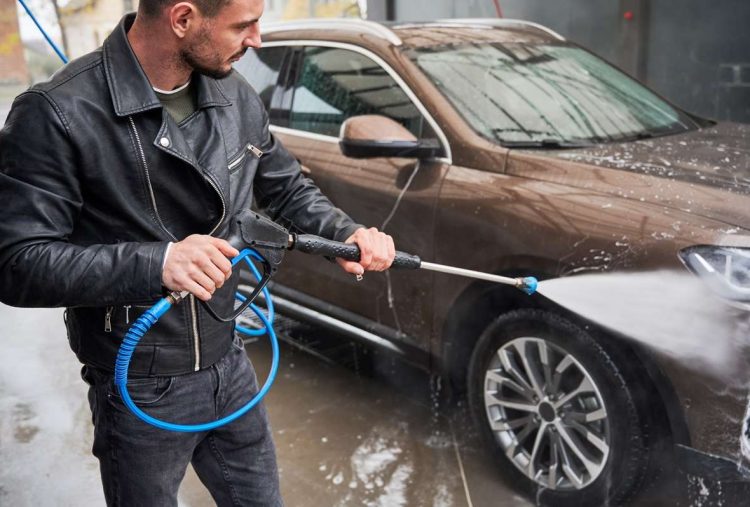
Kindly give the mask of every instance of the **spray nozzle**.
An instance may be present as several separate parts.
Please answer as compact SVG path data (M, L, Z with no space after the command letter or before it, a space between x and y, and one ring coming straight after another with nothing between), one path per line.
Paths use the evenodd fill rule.
M516 282L515 287L530 295L536 292L538 284L538 280L534 277L522 277L516 278Z

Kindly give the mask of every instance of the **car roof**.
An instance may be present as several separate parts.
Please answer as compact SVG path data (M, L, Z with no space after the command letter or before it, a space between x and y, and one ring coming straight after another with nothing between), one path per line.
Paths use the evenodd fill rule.
M531 43L544 43L564 41L563 37L551 30L538 24L520 20L487 18L463 19L452 19L424 22L409 22L381 23L353 18L318 18L269 23L264 25L262 29L265 40L274 40L295 39L334 40L342 42L355 42L363 38L376 39L381 43L408 48L415 48L449 44L458 44L470 42Z

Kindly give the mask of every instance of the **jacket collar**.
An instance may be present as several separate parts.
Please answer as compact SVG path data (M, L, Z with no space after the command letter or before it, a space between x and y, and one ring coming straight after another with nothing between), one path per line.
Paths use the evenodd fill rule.
M135 13L130 13L123 17L116 28L105 41L103 45L103 60L106 77L115 111L118 116L126 116L157 108L162 106L131 47L127 38L127 32L135 19ZM193 79L197 87L197 108L216 106L228 106L232 104L222 90L218 80L194 72Z

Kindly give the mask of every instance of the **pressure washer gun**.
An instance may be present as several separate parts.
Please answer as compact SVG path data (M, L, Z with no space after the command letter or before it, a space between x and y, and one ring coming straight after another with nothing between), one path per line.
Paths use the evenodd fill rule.
M249 297L238 293L235 297L242 302L229 316L222 316L207 302L201 302L214 319L226 322L232 321L249 307L253 310L264 326L262 330L253 331L238 327L238 331L251 335L269 334L272 350L272 363L269 375L263 386L253 399L237 411L221 419L203 424L178 424L159 420L143 412L132 400L127 390L128 369L132 355L139 341L164 313L187 296L188 292L172 292L141 315L133 324L125 336L118 352L115 367L115 383L124 403L137 417L150 424L166 430L182 432L208 431L233 421L255 406L268 392L278 370L279 354L278 343L273 327L273 303L266 286L280 265L287 250L296 250L305 253L354 261L360 261L360 250L357 245L328 240L314 235L292 233L269 219L251 210L242 210L233 217L228 242L241 253L232 260L232 267L244 259L258 281ZM533 277L512 278L470 270L425 262L415 255L397 251L391 268L410 269L423 269L478 279L513 286L530 295L536 291L538 281ZM262 292L265 296L267 315L253 303ZM252 261L253 259L262 266L262 273Z
M285 229L274 222L250 210L243 210L235 218L235 232L228 240L234 247L245 245L267 252L267 257L272 260L270 269L275 270L282 260L284 250L295 250L309 254L345 259L351 261L360 261L360 248L356 245L328 240L315 235L290 233ZM513 278L421 261L420 256L398 251L390 268L405 269L423 269L489 281L513 286L531 295L536 291L538 281L533 277L523 277Z
M257 258L263 266L264 270L262 278L256 285L250 297L228 317L222 317L208 305L204 305L213 317L222 321L232 321L242 313L257 297L281 264L286 250L296 250L304 253L332 258L340 258L351 261L360 261L360 250L357 245L329 240L315 235L291 233L278 224L252 210L242 210L234 217L230 235L227 241L234 247L241 251L251 248L261 252L262 260ZM513 278L422 261L419 256L403 252L397 250L391 269L422 269L489 281L513 286L530 295L536 291L538 280L533 277L521 277ZM188 291L171 293L169 297L176 303L188 295Z

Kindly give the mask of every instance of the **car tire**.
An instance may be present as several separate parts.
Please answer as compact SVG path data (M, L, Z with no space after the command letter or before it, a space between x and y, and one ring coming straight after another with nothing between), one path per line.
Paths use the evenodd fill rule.
M469 402L473 418L482 437L491 447L495 461L505 477L541 505L554 507L617 505L628 501L639 489L649 468L650 456L646 434L647 407L638 407L637 385L628 382L612 356L585 330L563 317L543 310L522 309L507 313L494 320L480 336L471 358L468 377Z

